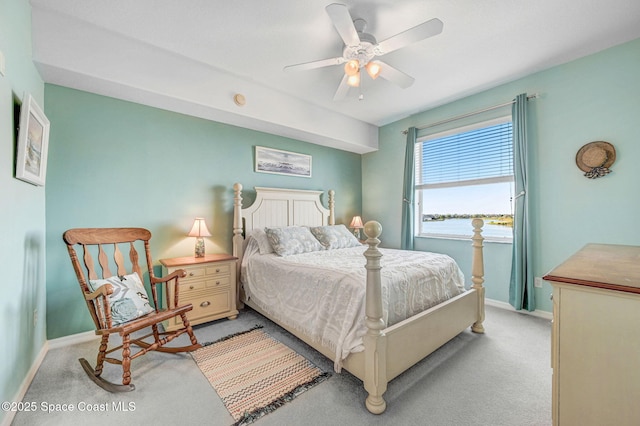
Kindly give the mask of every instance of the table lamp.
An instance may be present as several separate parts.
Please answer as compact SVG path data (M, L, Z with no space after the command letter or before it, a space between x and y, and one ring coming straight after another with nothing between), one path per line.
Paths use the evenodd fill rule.
M361 238L361 231L360 231L364 226L362 220L360 216L354 216L350 224L350 228L354 229L353 230L353 233L359 241Z
M207 237L211 236L211 235L206 225L204 218L195 218L193 226L191 230L187 235L191 237L196 237L195 252L195 256L196 258L205 256L205 246L203 237Z

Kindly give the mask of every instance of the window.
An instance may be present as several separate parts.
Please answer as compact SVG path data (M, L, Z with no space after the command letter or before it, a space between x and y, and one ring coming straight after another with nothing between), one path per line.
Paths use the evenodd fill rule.
M472 234L471 220L476 217L484 218L483 236L491 240L512 241L513 211L512 203L514 187L512 125L510 117L506 117L420 138L416 144L416 169L415 173L416 207L416 231L419 236L432 236L456 238L469 238Z

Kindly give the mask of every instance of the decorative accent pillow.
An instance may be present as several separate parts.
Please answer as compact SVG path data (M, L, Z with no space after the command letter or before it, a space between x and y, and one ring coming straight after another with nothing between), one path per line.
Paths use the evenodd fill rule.
M316 239L307 227L291 226L292 227L274 228L265 228L265 232L269 240L274 251L280 256L284 256L309 252L324 250L324 246Z
M311 227L310 231L326 249L333 249L353 247L360 246L361 244L355 236L342 224L338 225L328 226Z
M259 248L260 254L267 254L275 252L272 247L268 237L264 229L256 228L249 232L249 237L254 239L257 243Z
M154 310L151 306L143 284L138 274L135 271L133 274L122 276L115 276L105 279L93 280L89 280L89 286L92 292L96 290L103 285L108 283L113 286L114 292L109 296L109 300L111 308L112 324L114 326L127 322L147 314ZM101 303L97 303L98 309L102 312L103 307Z

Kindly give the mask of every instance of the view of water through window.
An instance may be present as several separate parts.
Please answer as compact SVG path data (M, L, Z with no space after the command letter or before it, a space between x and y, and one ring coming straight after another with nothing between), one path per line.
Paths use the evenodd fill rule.
M473 233L473 228L471 223L472 218L451 218L439 221L425 221L421 222L420 234L433 234L445 236L466 236L471 237ZM510 240L513 236L513 227L495 223L501 219L497 218L483 218L485 224L482 229L482 233L485 238Z
M420 215L417 219L419 225L417 230L420 235L431 234L442 236L471 236L473 232L471 221L475 216L484 219L483 236L486 238L511 240L513 230L513 208L512 204L513 192L513 182L502 182L490 184L451 188L443 188L422 190L419 195Z

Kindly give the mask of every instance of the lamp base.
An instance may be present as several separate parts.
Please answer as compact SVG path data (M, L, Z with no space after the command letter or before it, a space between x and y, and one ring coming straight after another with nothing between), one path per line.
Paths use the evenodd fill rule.
M195 250L195 257L204 257L205 255L205 248L204 239L202 238L198 238L196 239Z

